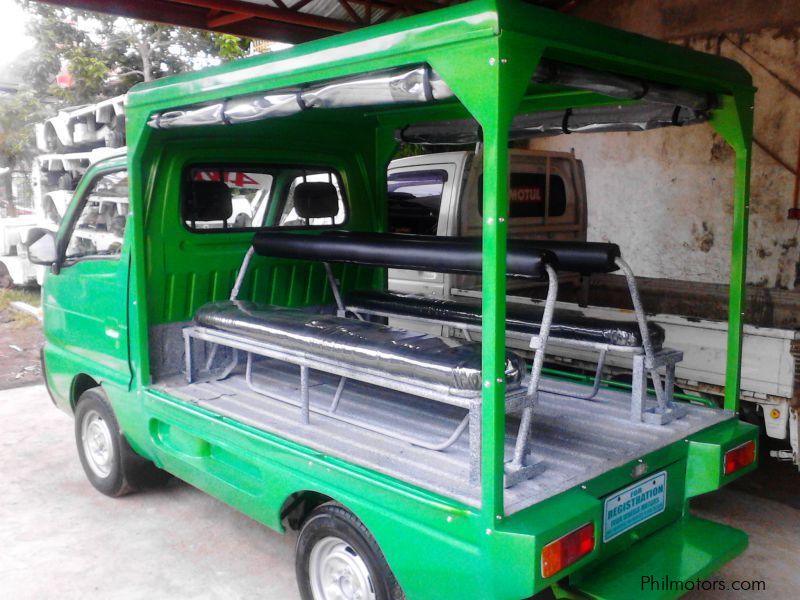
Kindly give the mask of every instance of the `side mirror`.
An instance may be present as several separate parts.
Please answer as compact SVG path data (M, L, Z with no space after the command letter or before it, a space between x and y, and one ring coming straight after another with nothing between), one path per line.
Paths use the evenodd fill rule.
M57 258L55 236L54 232L44 228L33 227L29 230L26 243L29 261L35 264L50 266L56 262Z

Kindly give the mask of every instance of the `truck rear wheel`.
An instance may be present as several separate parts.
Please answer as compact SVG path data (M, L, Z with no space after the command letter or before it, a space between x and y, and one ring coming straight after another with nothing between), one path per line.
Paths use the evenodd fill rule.
M296 547L296 571L299 589L303 600L403 600L405 596L390 569L374 538L355 515L337 503L326 503L314 510L301 528Z
M111 497L120 497L139 487L157 485L166 481L170 476L133 451L121 431L108 399L100 387L94 387L82 393L78 401L75 413L75 435L79 457L85 473L91 484L100 492Z
M13 279L10 274L7 267L4 263L0 262L0 289L7 289L13 287Z

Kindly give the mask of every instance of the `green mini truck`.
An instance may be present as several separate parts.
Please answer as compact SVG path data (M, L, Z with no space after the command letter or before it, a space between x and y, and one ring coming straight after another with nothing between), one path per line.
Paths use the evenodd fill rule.
M276 530L297 529L296 574L303 599L523 599L550 588L557 596L579 598L677 597L680 586L653 587L652 582L703 579L747 548L744 532L691 515L690 498L717 489L756 467L757 431L737 419L751 135L754 90L746 70L728 60L607 28L512 0L478 0L213 68L139 85L127 97L127 153L98 162L85 174L58 234L34 229L27 242L31 259L50 266L43 287L46 383L56 406L74 415L78 452L88 479L100 492L114 497L174 475ZM611 242L506 239L509 219L546 217L549 176L533 177L509 210L509 142L539 136L692 126L713 128L735 153L726 402L723 408L675 398L674 367L682 358L643 310L626 250ZM387 232L387 166L401 143L475 146L481 164L480 237L443 237ZM560 278L615 272L627 278L631 297L630 321L594 320L556 308ZM387 268L482 278L481 298L430 297L387 291ZM595 351L597 374L579 379L546 367L549 341ZM601 376L607 352L629 359L634 377L629 389L606 387ZM505 306L508 280L529 280L539 299L525 306ZM531 347L526 359L505 347L512 337ZM403 210L401 186L394 186L393 210ZM620 227L639 227L633 215L619 215ZM450 329L447 338L426 333L432 324ZM425 204L417 188L409 218Z

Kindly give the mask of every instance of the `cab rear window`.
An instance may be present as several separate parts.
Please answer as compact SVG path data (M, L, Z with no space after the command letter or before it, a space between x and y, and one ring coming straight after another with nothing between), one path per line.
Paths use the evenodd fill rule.
M299 166L268 166L198 165L188 168L183 183L181 198L181 217L188 230L207 232L260 229L274 227L288 227L299 228L340 226L346 221L347 211L340 176L333 169Z

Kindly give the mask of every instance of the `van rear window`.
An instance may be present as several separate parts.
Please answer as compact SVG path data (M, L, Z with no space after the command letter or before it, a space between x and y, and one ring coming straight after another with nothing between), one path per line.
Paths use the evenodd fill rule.
M188 168L184 181L181 198L181 213L185 226L190 230L202 232L258 229L274 227L325 227L342 225L346 219L346 209L340 176L331 169L297 166L263 166L199 165Z
M509 218L533 218L545 216L545 197L548 193L547 186L547 176L543 173L512 173L510 177L509 196ZM547 215L551 217L559 217L565 215L567 204L567 195L565 182L558 174L550 173L548 208ZM479 213L483 215L483 178L482 175L479 179L479 193L478 207Z
M434 169L422 171L404 171L390 173L387 178L388 218L388 227L390 232L429 235L436 235L443 192L448 175L447 170Z

